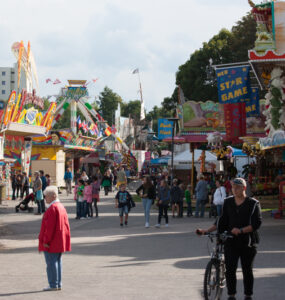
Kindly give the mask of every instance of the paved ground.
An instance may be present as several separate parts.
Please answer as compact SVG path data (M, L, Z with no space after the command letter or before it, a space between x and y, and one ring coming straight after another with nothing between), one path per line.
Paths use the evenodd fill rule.
M206 227L214 220L189 218L177 219L170 219L170 227L157 229L153 227L157 218L157 212L153 209L151 219L151 228L145 230L141 203L130 214L129 227L120 229L117 211L114 207L112 198L114 193L100 202L100 215L99 219L81 220L74 220L74 202L63 195L61 199L69 213L72 235L72 252L63 256L63 290L59 292L42 292L42 288L47 286L44 257L37 252L37 237L40 227L41 217L26 213L15 214L12 207L15 203L11 201L4 202L0 208L0 298L5 299L37 300L46 299L98 299L102 300L139 299L202 299L202 285L204 269L209 258L206 237L197 237L194 232L197 227ZM261 243L255 265L255 299L262 300L283 300L285 296L285 220L275 220L265 216L261 234ZM239 290L238 299L242 299L241 273L239 270ZM222 299L226 299L225 291Z

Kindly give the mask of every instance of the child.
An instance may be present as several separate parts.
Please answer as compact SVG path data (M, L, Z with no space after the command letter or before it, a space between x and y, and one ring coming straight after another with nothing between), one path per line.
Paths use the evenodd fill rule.
M187 205L187 217L193 216L192 211L191 195L191 185L187 185L187 189L185 191L185 197Z
M100 181L97 177L98 176L94 176L93 178L92 189L92 201L94 202L94 206L96 214L96 219L98 216L98 208L97 204L100 200L99 194L100 192L100 186L101 182Z
M129 192L127 191L126 190L126 186L125 184L121 184L119 193L118 191L115 198L116 207L119 208L120 224L121 228L123 225L123 216L125 213L125 224L127 227L128 223L129 204L131 202L132 198Z
M84 190L84 182L82 179L77 182L79 182L77 190L78 204L79 208L78 212L79 214L79 218L81 219L85 219L86 217L86 210L84 200L83 194Z
M178 184L178 180L176 179L173 180L173 185L170 191L171 200L172 208L172 216L174 219L175 215L175 208L177 208L177 217L180 217L180 207L181 195L182 191L179 187Z
M87 215L87 218L93 217L92 199L92 189L91 182L92 181L89 180L85 181L85 185L83 193L83 196L85 204L85 218Z

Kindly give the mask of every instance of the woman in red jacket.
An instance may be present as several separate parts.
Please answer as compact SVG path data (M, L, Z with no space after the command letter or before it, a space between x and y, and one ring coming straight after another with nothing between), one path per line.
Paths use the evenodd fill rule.
M48 186L44 192L46 202L48 207L43 217L39 237L39 251L43 251L44 253L47 266L47 274L49 285L44 291L52 291L61 290L61 267L62 263L61 258L63 252L71 251L70 236L70 228L67 213L64 207L60 202L58 198L58 190L56 186Z

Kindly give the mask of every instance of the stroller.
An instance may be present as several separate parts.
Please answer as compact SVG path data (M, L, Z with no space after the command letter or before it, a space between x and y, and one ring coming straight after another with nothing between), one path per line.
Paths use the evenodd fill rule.
M26 196L24 200L20 202L16 207L15 205L15 210L17 214L20 211L18 210L24 211L33 212L33 207L29 207L29 205L28 205L30 201L34 201L35 195L34 197L34 193L31 193L27 196Z

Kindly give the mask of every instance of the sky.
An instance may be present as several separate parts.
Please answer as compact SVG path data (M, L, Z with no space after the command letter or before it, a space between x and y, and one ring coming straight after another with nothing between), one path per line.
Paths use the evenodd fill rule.
M139 86L137 74L131 74L134 69L139 68L145 106L148 112L155 105L159 106L165 97L171 96L175 86L175 74L179 66L187 61L192 53L199 48L222 28L229 29L250 10L247 0L105 0L12 0L1 1L0 18L0 67L10 67L16 62L10 48L14 42L23 40L26 46L29 40L35 58L40 86L39 96L44 96L57 94L61 86L67 85L67 79L84 79L88 81L98 78L96 84L90 83L88 87L90 96L98 96L106 85L122 97L123 101L139 99ZM60 85L46 84L47 77L53 80L57 78L63 83Z

